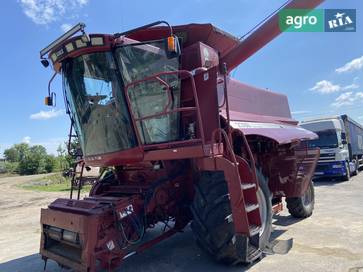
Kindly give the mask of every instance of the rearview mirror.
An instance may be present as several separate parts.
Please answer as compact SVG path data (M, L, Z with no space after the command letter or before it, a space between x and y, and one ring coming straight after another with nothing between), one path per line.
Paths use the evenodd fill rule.
M45 105L49 106L53 106L53 104L52 97L48 96L46 98L45 96L44 103Z
M50 92L50 95L45 97L44 102L45 105L48 106L56 106L56 95L53 91L51 94Z
M180 56L181 52L180 48L179 39L175 36L170 36L165 40L166 46L165 44L167 57L168 59Z

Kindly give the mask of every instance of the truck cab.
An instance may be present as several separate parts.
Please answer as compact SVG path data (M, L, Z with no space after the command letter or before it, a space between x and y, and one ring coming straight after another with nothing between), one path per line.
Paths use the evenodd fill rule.
M315 133L320 137L317 139L307 141L310 147L320 147L320 157L315 171L314 178L320 178L324 177L331 178L341 178L345 180L349 180L350 176L356 174L358 169L358 165L357 161L352 154L351 147L351 137L352 137L346 127L344 116L336 116L332 117L310 120L301 122L300 126Z

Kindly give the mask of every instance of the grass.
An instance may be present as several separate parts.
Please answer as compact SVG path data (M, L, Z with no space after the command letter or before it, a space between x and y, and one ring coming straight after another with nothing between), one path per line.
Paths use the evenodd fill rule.
M70 190L70 182L71 184L70 178L66 178L61 175L61 173L56 173L24 184L18 185L22 188L28 190L36 191L51 192L69 192ZM81 191L82 193L86 193L90 191L91 187L91 185L84 185Z

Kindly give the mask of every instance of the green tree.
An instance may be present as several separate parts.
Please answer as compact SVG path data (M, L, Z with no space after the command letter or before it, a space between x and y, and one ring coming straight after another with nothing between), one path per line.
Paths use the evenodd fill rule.
M63 169L67 169L74 166L75 161L78 157L82 157L82 153L80 145L80 143L77 137L72 139L70 144L69 146L68 141L64 143L67 148L67 152L65 154L66 164L66 168ZM69 151L68 149L69 147Z
M56 169L57 163L57 161L54 155L47 155L45 159L45 170L47 173L51 173L52 172Z
M32 174L45 173L46 171L45 167L47 154L46 150L43 146L39 145L35 145L31 147L30 147L28 151L26 152L24 157L20 160L19 167L19 173L22 174Z
M57 149L58 157L63 157L65 156L67 152L63 145L61 144L60 143Z
M5 159L9 162L20 162L25 156L25 155L29 150L29 144L25 143L19 143L21 144L16 144L11 147L11 148L4 150L4 155Z
M44 147L40 145L29 146L29 144L23 143L19 144L15 144L10 148L4 151L4 156L6 160L4 167L7 172L13 173L15 172L24 175L44 173L49 173L55 171L62 171L69 168L73 159L68 154L65 149L63 145L59 145L57 150L58 156L56 157L53 155L49 155Z
M12 162L6 161L4 165L5 171L8 173L18 173L18 169L19 163L17 162Z

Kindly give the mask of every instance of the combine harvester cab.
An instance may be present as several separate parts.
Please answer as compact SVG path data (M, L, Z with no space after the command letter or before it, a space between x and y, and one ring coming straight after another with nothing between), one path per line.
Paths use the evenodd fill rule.
M111 270L121 264L124 259L142 251L182 230L190 223L198 245L217 260L226 264L250 263L261 257L270 237L272 213L282 209L282 197L286 197L289 212L296 217L306 217L312 214L314 203L314 192L311 180L319 154L319 149L308 148L305 141L316 138L315 134L299 127L291 117L286 96L246 85L230 78L229 72L279 34L277 13L255 32L241 41L209 24L192 24L172 27L162 21L125 32L111 35L96 34L86 35L83 24L77 25L41 52L42 64L47 67L51 61L56 74L62 74L65 100L71 121L81 145L83 156L78 162L82 170L87 166L107 168L93 187L88 197L80 199L81 182L79 182L77 198L73 198L73 185L70 199L57 199L41 212L42 231L40 253L45 261L51 259L63 266L79 271ZM293 1L284 8L313 8L322 1ZM46 104L53 105L55 96L50 89L50 82ZM144 235L152 227L158 235ZM73 36L80 31L83 35Z

